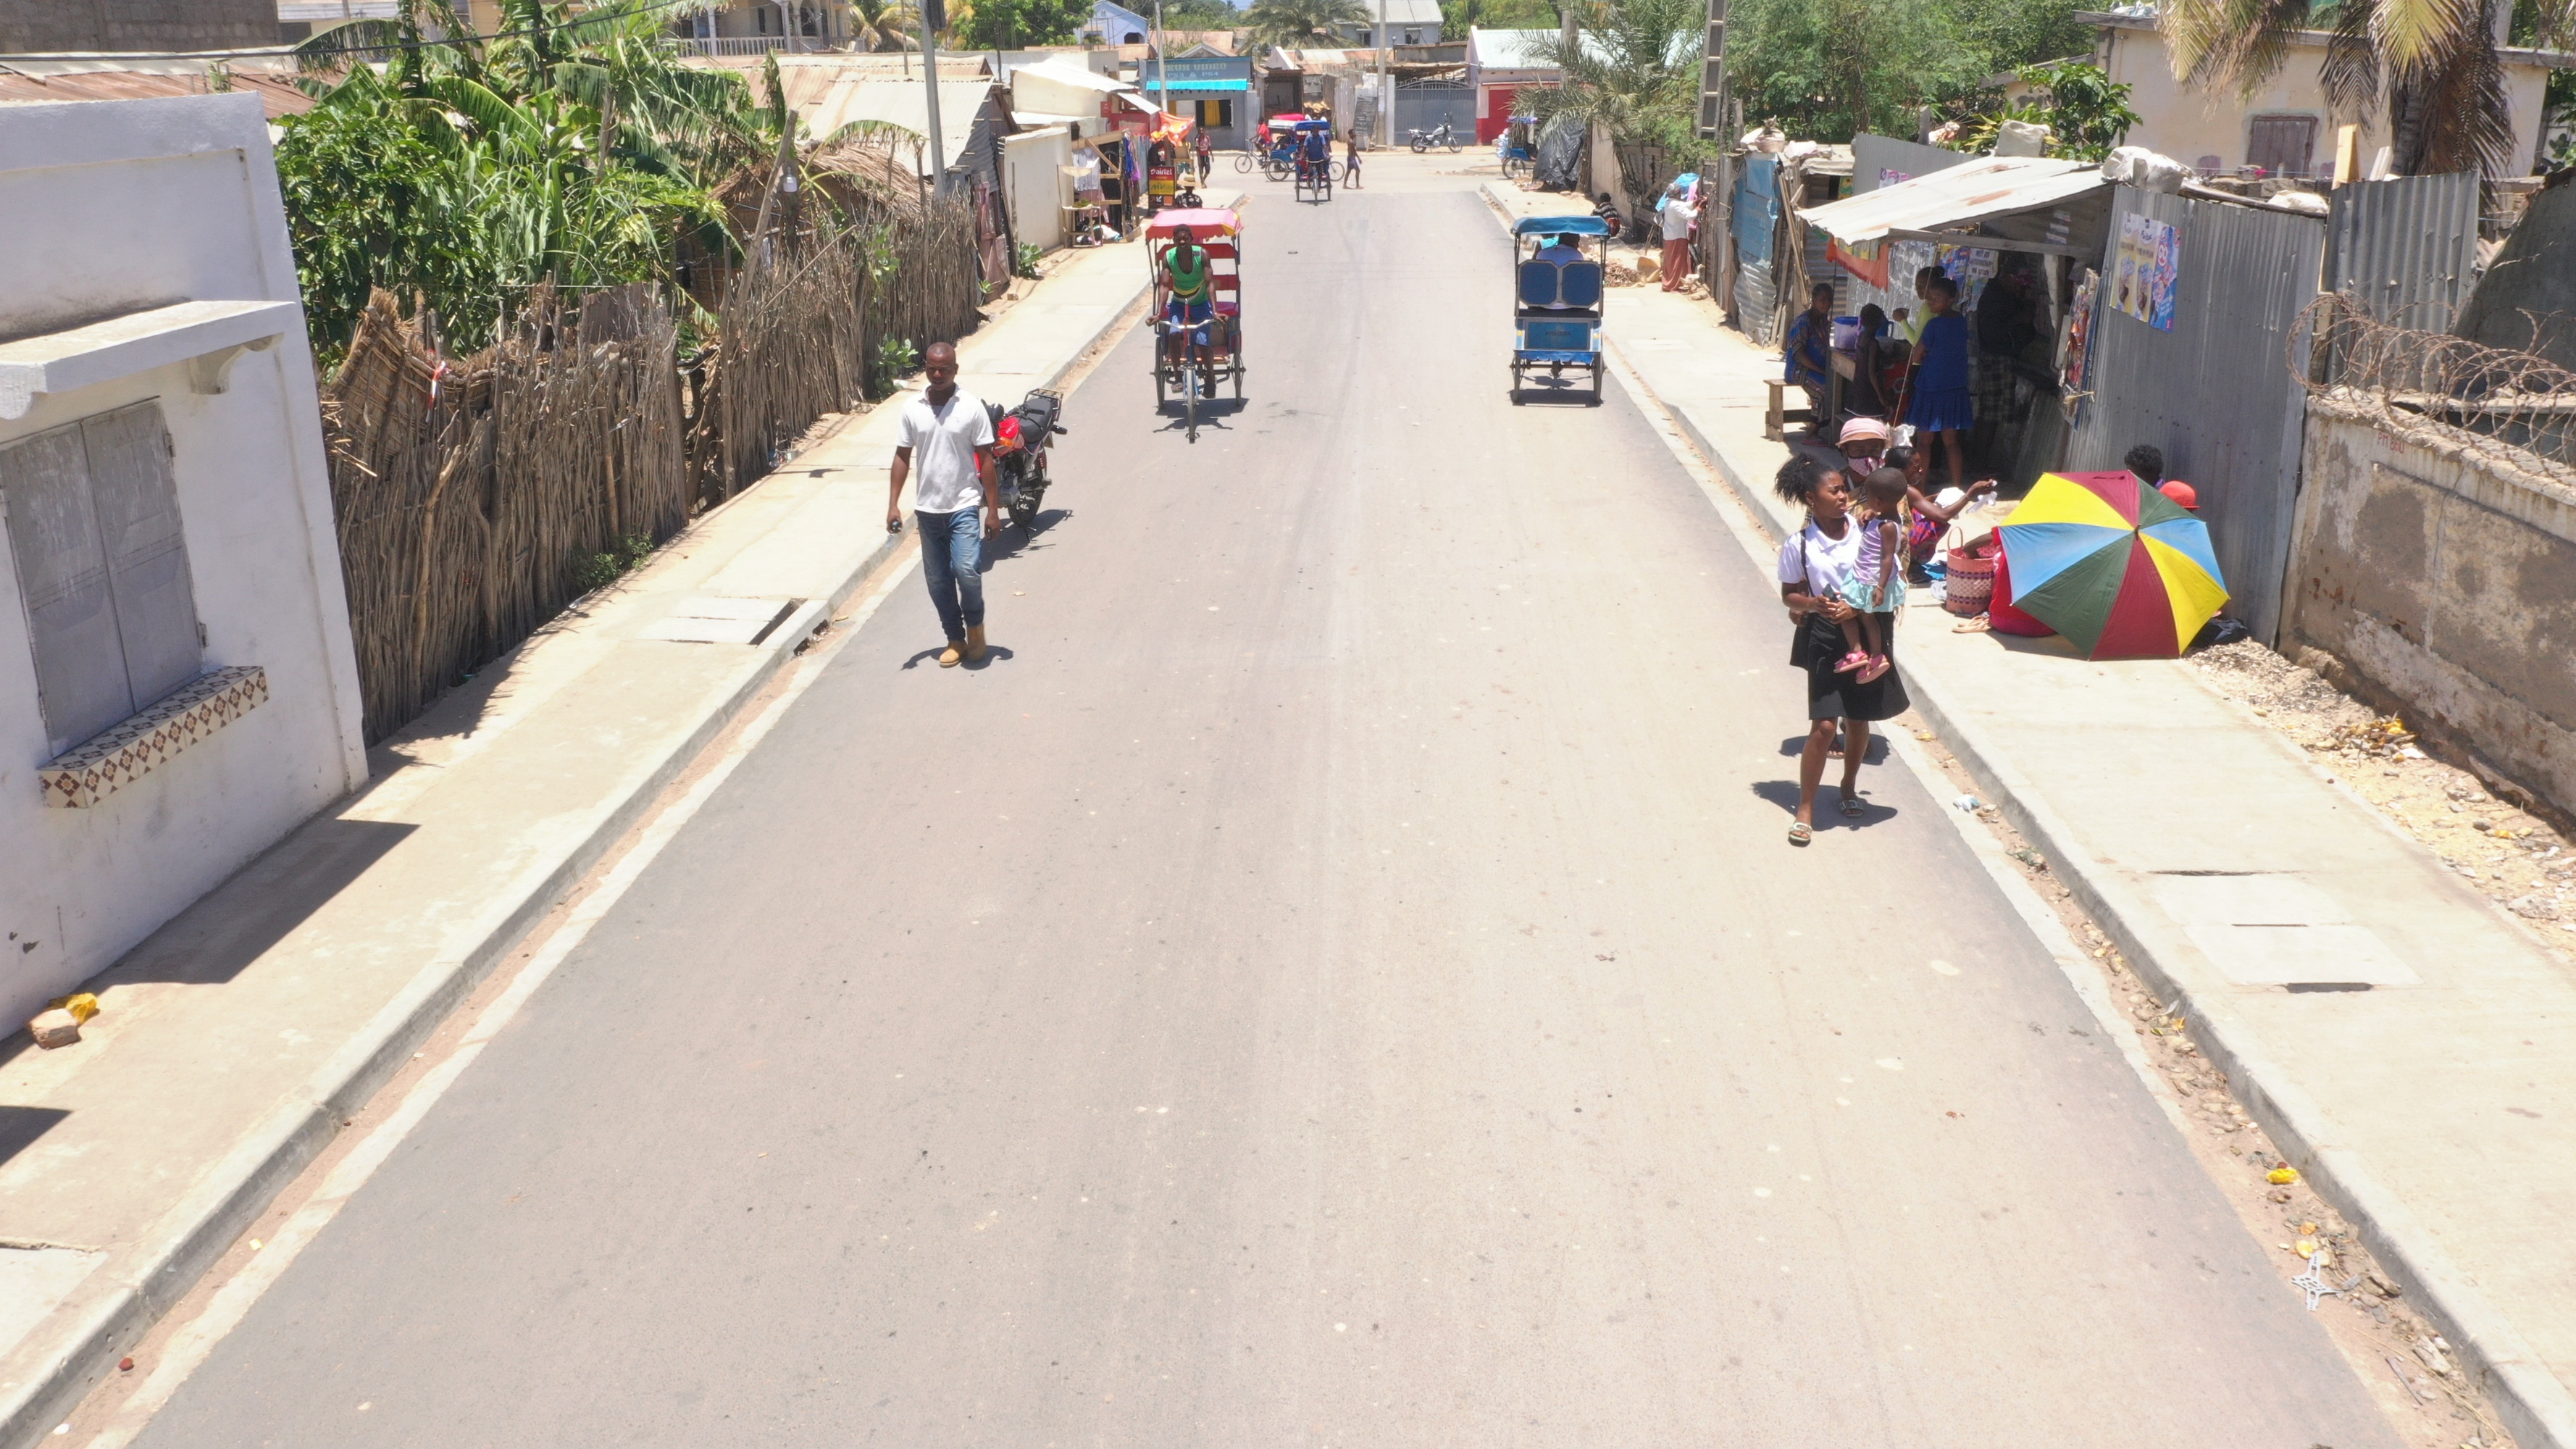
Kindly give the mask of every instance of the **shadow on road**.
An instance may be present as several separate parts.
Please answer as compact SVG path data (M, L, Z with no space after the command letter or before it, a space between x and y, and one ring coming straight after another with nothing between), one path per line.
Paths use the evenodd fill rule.
M1870 765L1883 764L1888 757L1888 745L1885 733L1873 731L1869 739L1863 762ZM1801 734L1784 739L1778 752L1785 758L1795 758L1802 753L1808 736ZM1835 741L1831 758L1840 759L1844 748L1844 740L1838 735Z
M1899 813L1896 809L1869 799L1864 789L1861 798L1861 813L1847 816L1842 809L1842 797L1838 781L1829 774L1818 790L1814 826L1820 830L1839 827L1857 829L1891 820ZM1794 817L1798 802L1798 788L1795 781L1757 781L1748 788L1758 797L1777 806L1785 813Z

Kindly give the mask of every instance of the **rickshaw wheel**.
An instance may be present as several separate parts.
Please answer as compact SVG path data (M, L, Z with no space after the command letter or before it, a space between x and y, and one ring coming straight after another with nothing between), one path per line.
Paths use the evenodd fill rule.
M1157 407L1159 411L1168 401L1166 370L1158 354L1154 372ZM1157 342L1158 349L1162 344L1158 337Z

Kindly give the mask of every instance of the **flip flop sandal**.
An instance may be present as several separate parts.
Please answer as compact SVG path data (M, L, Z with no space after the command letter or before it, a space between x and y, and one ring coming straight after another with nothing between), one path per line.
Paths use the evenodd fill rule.
M1813 827L1804 822L1795 822L1789 827L1788 838L1790 843L1797 846L1805 846L1811 843L1813 838Z
M1858 818L1865 813L1866 808L1862 800L1857 795L1845 794L1841 798L1838 807L1842 815L1848 818Z

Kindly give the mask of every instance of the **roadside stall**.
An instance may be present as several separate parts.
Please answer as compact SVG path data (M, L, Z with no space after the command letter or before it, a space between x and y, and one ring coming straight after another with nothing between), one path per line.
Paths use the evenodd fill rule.
M2084 276L2102 266L2113 186L2096 164L2058 159L1982 157L1841 200L1791 210L1789 221L1800 241L1789 253L1804 265L1796 287L1782 287L1786 305L1797 306L1816 281L1835 284L1837 411L1860 370L1862 308L1874 305L1889 319L1881 340L1899 337L1898 311L1922 316L1915 278L1927 268L1938 268L1957 284L1959 311L1970 327L1976 426L1966 440L1972 473L1997 477L2015 494L2060 462L2070 422L2061 404L2064 355Z

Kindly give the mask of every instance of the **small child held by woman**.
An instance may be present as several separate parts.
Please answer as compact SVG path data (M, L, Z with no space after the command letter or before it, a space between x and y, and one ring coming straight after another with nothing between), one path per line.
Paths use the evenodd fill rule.
M1850 650L1835 666L1837 672L1856 672L1857 683L1872 683L1893 667L1885 647L1907 590L1903 574L1907 526L1907 477L1901 469L1882 466L1864 479L1862 503L1853 516L1862 531L1856 568L1841 597L1857 612L1840 625Z

